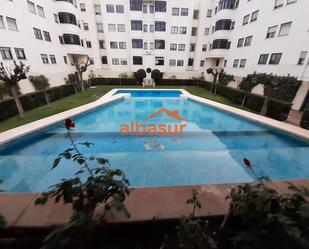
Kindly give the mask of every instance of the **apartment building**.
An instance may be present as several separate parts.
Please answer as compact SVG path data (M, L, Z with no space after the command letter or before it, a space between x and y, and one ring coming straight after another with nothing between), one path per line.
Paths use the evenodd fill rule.
M307 20L308 0L171 0L164 1L144 0L0 0L0 61L10 66L13 60L22 61L31 67L31 74L45 74L53 85L59 85L64 83L63 79L67 74L75 71L71 63L72 59L84 60L89 56L93 62L88 71L106 77L115 77L124 72L134 72L141 68L159 69L166 78L174 75L178 78L186 78L203 75L210 79L205 70L210 67L223 67L226 72L234 75L237 80L255 71L285 75L289 74L298 77L303 83L294 101L293 109L301 109L308 98L309 72L308 66L309 58L309 24ZM26 81L21 84L23 92L33 91L31 84Z

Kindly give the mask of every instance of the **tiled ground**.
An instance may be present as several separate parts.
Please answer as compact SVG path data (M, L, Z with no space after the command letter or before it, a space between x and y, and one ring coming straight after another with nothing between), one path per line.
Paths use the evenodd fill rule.
M159 220L176 219L182 216L187 215L192 211L191 207L185 204L186 200L191 196L192 189L196 189L199 193L199 199L203 208L196 213L200 216L211 216L224 215L228 209L228 200L225 199L233 185L206 185L175 187L147 188L133 190L127 199L125 204L132 217L128 219L122 215L114 213L108 216L108 222L137 222L153 220ZM35 206L34 201L38 195L34 194L5 194L0 196L0 213L5 216L9 226L22 227L44 227L52 225L64 223L68 221L72 213L71 205L55 204L52 200L43 206ZM268 183L279 192L284 192L288 191L289 182L285 181ZM309 188L309 179L303 180L293 181L293 184Z

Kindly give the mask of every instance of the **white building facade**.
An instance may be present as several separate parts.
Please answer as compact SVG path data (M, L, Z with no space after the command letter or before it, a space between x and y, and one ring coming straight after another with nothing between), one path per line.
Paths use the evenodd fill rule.
M70 62L75 58L84 62L89 55L94 64L89 67L87 74L92 70L96 76L115 77L124 72L130 74L141 68L159 69L167 79L172 76L182 78L197 77L203 75L207 78L206 69L210 67L223 67L228 74L233 74L238 81L249 73L257 72L273 73L279 75L292 75L298 77L303 83L294 101L293 109L300 110L308 98L309 74L309 22L308 18L309 0L169 0L165 1L145 0L6 0L0 0L0 61L7 65L12 64L13 60L22 61L31 67L30 75L43 74L49 78L52 86L64 84L64 77L75 71ZM31 84L26 81L20 84L24 93L33 91Z

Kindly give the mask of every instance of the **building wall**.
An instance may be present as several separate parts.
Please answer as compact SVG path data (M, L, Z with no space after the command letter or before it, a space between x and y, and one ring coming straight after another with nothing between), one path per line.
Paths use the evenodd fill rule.
M12 49L13 59L17 59L13 48L23 48L26 55L25 63L31 66L31 75L42 73L48 77L53 86L63 84L63 79L67 74L76 71L71 64L73 55L83 62L89 56L95 63L90 66L85 78L92 71L97 75L108 77L115 77L124 72L130 73L142 68L156 68L163 72L166 78L174 75L178 78L186 78L204 75L209 81L213 78L205 72L208 67L224 67L227 73L235 75L237 79L255 71L285 75L289 74L298 77L303 83L295 99L293 108L299 109L308 90L309 74L308 64L309 52L309 26L306 12L309 8L309 0L298 0L293 3L287 4L287 0L283 0L283 7L275 8L275 0L240 0L237 8L219 10L219 0L172 0L166 1L166 12L158 12L150 13L150 5L155 5L155 0L144 0L142 5L147 5L147 14L142 11L130 11L130 0L72 0L73 4L67 1L45 0L32 0L36 9L36 14L31 13L28 8L27 0L1 0L0 17L4 19L5 28L0 28L0 47L8 47ZM261 54L270 54L283 53L278 65L259 65L258 61ZM79 25L55 23L55 16L60 12L73 13ZM59 37L63 34L77 34L83 42L85 46L77 45L60 44ZM235 22L234 30L219 30L211 32L217 21L227 18ZM225 39L230 41L230 49L210 49L214 44L214 39ZM33 28L48 31L51 37L51 41L39 40L35 38ZM148 32L131 30L131 20L140 20L147 25ZM160 31L150 32L150 25L154 25L157 20L167 23L165 32ZM278 36L280 25L289 22L293 22L287 36ZM255 10L259 10L257 20L243 26L243 19L245 15L250 14L250 18ZM6 17L16 18L18 31L12 31L7 28ZM43 64L41 54L55 55L57 64ZM172 15L172 8L188 8L188 16L178 16ZM237 47L238 39L253 36L250 46ZM151 44L157 39L165 40L165 49L152 49ZM147 48L132 48L132 39L143 39L143 47L146 42ZM173 26L188 28L186 34L170 34ZM266 38L268 27L278 25L276 34L274 38ZM126 42L126 49L112 49L109 44L113 42ZM26 80L20 83L23 92L33 91L31 84ZM143 65L133 65L132 56L143 56ZM235 59L247 59L244 67L233 67ZM306 62L301 65L298 64L301 51L307 51ZM170 66L170 60L183 60L183 66ZM164 57L164 65L155 65L155 57ZM44 8L45 17L38 16L37 4ZM115 12L111 13L107 12L107 4L114 4ZM125 24L125 32L117 32L117 24ZM116 9L116 5L123 5L124 13L116 13ZM97 23L102 23L104 32L97 32ZM109 31L109 24L116 24L116 32ZM12 60L3 60L0 55L0 61L7 65L12 64ZM178 44L185 44L185 51L178 51ZM105 49L100 48L99 40L105 40ZM170 50L170 44L177 44L177 51ZM196 36L191 35L192 26L197 28ZM95 14L95 5L99 5L101 13ZM190 43L195 43L195 51L190 51ZM102 56L106 56L108 64L102 64ZM193 66L188 66L188 58L193 58ZM194 10L198 10L198 19L193 18ZM91 49L86 46L86 41L91 41ZM81 11L81 4L85 4L86 11ZM84 23L88 24L89 30L84 30ZM115 59L119 59L119 65L114 65ZM205 28L209 28L209 34L205 34ZM203 45L207 45L207 50L203 52ZM211 16L206 16L210 9L212 11ZM65 55L67 59L67 63L63 60ZM234 81L231 85L238 86ZM262 92L257 88L256 92Z

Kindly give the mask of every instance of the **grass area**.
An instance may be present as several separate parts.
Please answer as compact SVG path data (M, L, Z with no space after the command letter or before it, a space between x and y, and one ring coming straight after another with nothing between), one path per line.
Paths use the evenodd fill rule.
M2 132L36 120L56 114L94 101L114 88L141 88L141 86L98 86L95 88L88 89L84 94L80 93L77 95L72 95L61 99L54 102L52 102L51 106L45 106L39 107L30 111L26 112L26 117L24 118L17 116L12 117L6 120L0 122L0 132ZM181 86L159 86L155 87L164 89L173 88L184 89L192 94L208 99L239 108L241 107L234 104L228 99L221 96L211 94L208 90L200 87L190 86L183 87ZM246 109L250 111L252 110Z

